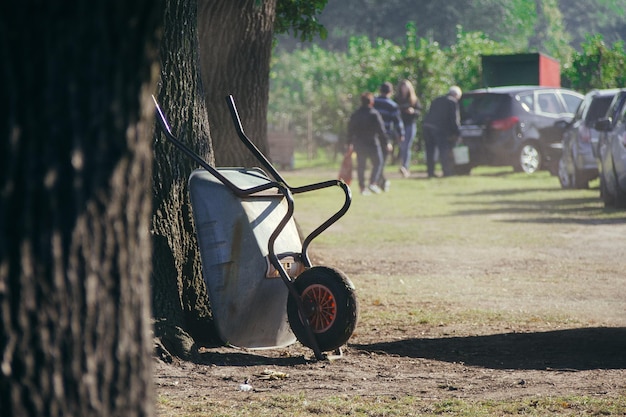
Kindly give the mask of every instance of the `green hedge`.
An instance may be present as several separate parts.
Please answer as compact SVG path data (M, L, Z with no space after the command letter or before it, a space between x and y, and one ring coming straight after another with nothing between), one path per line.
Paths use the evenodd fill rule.
M457 40L455 44L444 48L432 40L417 37L415 25L408 24L405 45L397 45L388 40L380 39L372 42L366 37L354 37L350 39L346 52L329 51L315 45L290 52L281 51L274 55L270 75L270 96L268 122L275 129L289 129L295 132L300 149L309 149L312 156L316 145L331 144L322 138L345 140L345 131L348 118L358 105L359 94L365 91L376 92L381 82L390 81L395 85L401 79L409 79L414 85L420 99L425 107L436 96L445 93L450 85L459 85L464 91L479 88L481 79L480 56L484 54L498 54L519 52L504 44L493 41L480 32L464 32L461 27L457 27ZM626 81L624 44L620 42L609 47L604 44L601 36L588 37L580 52L574 52L568 62L562 63L562 85L583 92L596 88L625 87Z

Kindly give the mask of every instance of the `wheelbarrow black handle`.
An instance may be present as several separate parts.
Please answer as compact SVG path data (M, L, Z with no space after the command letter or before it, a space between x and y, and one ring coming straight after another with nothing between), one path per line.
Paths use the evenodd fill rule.
M314 239L345 215L349 208L352 200L351 191L348 185L343 180L331 180L328 181L296 188L291 190L293 194L297 194L297 193L317 190L334 186L339 186L344 191L345 199L342 207L329 218L306 236L302 243L302 256L304 265L308 267L313 266L308 255L308 248L313 239Z
M339 186L344 192L345 198L344 203L340 209L303 239L302 260L306 268L312 266L308 253L308 248L313 239L314 239L336 222L346 213L350 206L352 197L349 186L340 180L331 180L298 187L290 187L284 179L267 159L249 139L244 132L232 95L228 95L227 99L236 130L242 141L273 176L276 182L271 182L247 189L242 189L238 187L202 158L188 147L173 134L167 119L155 97L152 96L157 112L157 121L162 131L168 140L180 150L219 180L239 197L245 197L274 188L281 194L293 205L293 197L289 194L295 194L318 190L335 186ZM273 244L269 244L270 255L274 253ZM278 228L276 238L284 226ZM291 207L289 218L293 213L293 207ZM271 243L276 239L270 239Z
M240 139L243 143L253 154L257 159L276 181L288 185L284 179L265 156L247 136L245 133L232 95L228 95L226 98L236 131Z
M291 187L283 177L278 172L271 163L248 137L245 133L232 95L228 95L226 98L237 133L243 143L255 156L263 166L272 176L278 183L283 184L291 193L295 194L318 190L331 187L338 186L344 191L345 198L344 203L341 208L328 219L306 237L303 242L302 257L303 262L306 267L311 267L312 265L308 256L308 247L313 239L318 236L341 218L346 213L350 206L352 197L350 187L341 180L331 180L298 187ZM270 253L273 253L271 246ZM282 192L286 195L286 191Z
M163 133L170 142L204 169L208 171L230 189L233 193L239 197L246 197L256 193L268 190L268 189L277 188L279 193L282 190L277 182L271 182L250 188L244 189L238 187L216 169L209 164L195 152L188 147L179 139L173 133L165 115L162 110L155 97L152 96L158 115L157 120Z

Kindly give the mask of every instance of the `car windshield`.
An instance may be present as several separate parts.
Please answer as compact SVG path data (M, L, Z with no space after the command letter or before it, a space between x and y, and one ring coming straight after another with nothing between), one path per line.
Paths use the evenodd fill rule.
M605 116L614 96L602 96L600 97L596 97L591 103L588 110L586 115L585 120L587 124L593 124L597 120Z
M566 110L569 113L575 113L578 107L581 102L581 98L575 95L569 93L565 91L561 91L561 96L565 102Z
M477 123L483 123L488 120L493 120L503 118L510 116L510 104L512 99L509 95L482 93L480 94L471 94L463 96L460 103L461 119L464 124Z

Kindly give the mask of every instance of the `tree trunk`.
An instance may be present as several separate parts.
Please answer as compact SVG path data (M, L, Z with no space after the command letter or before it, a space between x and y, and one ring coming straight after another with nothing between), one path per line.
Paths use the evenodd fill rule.
M162 83L159 100L177 135L192 149L213 166L258 166L257 162L238 140L225 98L230 94L234 95L246 130L261 149L266 152L266 115L269 90L269 73L275 1L216 1L200 0L198 4L177 0L169 0L165 16L165 29L161 48L162 62ZM153 239L154 237L153 285L156 332L169 352L186 359L193 359L197 352L197 343L220 343L212 322L206 287L202 278L200 260L188 196L187 179L196 165L158 134L155 149ZM205 61L202 80L198 71L201 58ZM208 133L210 119L212 133Z
M276 7L276 0L259 1L255 0L234 0L228 1L206 0L198 0L198 25L200 44L200 60L203 84L207 87L205 96L210 124L216 166L259 166L253 156L241 143L237 136L225 99L227 95L233 94L246 134L267 157L267 108L269 97L269 77L270 61L273 42L273 31Z
M196 352L196 341L208 342L217 340L212 325L206 288L202 277L200 261L188 196L187 179L197 165L157 132L155 148L153 236L154 240L153 275L153 290L154 316L156 320L156 334L171 353L186 359L193 358ZM165 25L161 48L162 71L159 101L171 124L175 134L209 163L213 163L207 115L199 76L196 3L182 0L168 0L165 12Z
M0 115L0 191L0 411L3 416L145 416L153 414L153 394L151 378L150 291L151 251L150 236L153 110L149 95L154 89L158 73L156 36L163 14L158 1L93 0L89 2L11 3L0 11L1 73L3 82L3 101L10 109Z

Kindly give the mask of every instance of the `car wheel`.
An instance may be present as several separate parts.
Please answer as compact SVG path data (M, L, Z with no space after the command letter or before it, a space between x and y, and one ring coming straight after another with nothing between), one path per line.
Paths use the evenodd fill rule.
M609 193L609 192L606 186L606 181L603 176L604 175L600 175L600 195L605 207L610 207L614 205L615 203L615 199L613 195Z
M295 279L294 284L301 297L307 319L319 348L322 352L335 350L347 342L356 327L358 315L358 305L354 287L350 280L340 271L329 267L315 266L305 271ZM287 303L288 320L291 328L298 341L309 348L313 348L306 325L300 312L296 301L290 296Z
M626 208L626 193L620 190L619 190L615 196L614 200L614 204L616 208L620 208L622 209Z
M616 192L613 197L614 199L613 201L616 208L622 208L620 209L626 208L626 193L621 188L618 181L617 182L618 175L615 167L616 165L613 159L612 165L613 167L613 174L616 179Z
M456 175L469 175L472 169L472 168L471 164L464 164L462 165L458 165L455 167L455 171Z
M528 174L531 174L537 171L541 166L541 152L537 146L531 142L526 142L521 148L519 152L518 164L518 168L522 171Z
M574 169L574 174L572 180L573 187L577 189L585 189L589 188L589 181L585 178L587 178L584 172L577 169Z
M558 175L561 186L563 189L567 189L572 187L572 181L570 176L567 170L566 164L563 158L559 158L558 169Z

